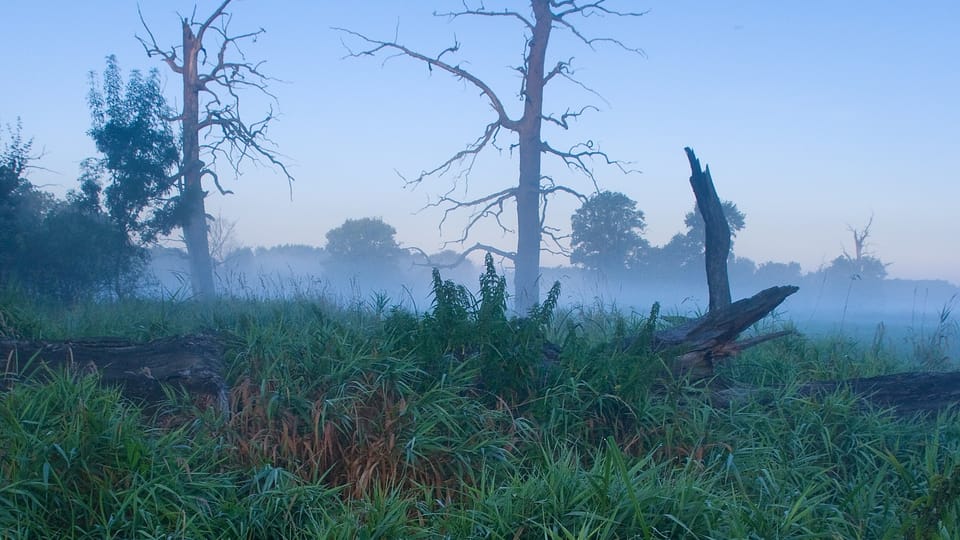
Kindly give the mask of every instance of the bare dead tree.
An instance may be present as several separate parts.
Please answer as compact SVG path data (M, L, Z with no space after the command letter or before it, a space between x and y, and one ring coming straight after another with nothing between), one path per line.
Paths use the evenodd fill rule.
M854 257L851 257L844 248L843 253L847 258L857 262L862 261L863 257L868 254L866 250L867 244L867 240L870 235L870 230L874 217L872 213L865 227L861 231L849 225L846 228L852 233L854 241Z
M162 50L140 12L140 19L148 37L137 36L149 57L158 57L182 78L183 100L181 114L170 120L182 123L182 161L178 173L183 234L189 256L192 290L196 298L209 298L215 295L212 260L208 238L208 222L202 178L209 177L222 195L231 193L222 187L214 165L219 158L227 161L236 175L244 161L263 161L281 170L292 187L292 177L267 135L267 129L274 116L272 106L262 119L249 123L240 116L241 93L245 90L255 90L277 100L268 90L268 82L272 80L261 71L262 62L252 63L246 60L240 44L255 40L266 31L261 28L252 32L232 35L228 29L232 16L225 10L232 0L224 0L208 18L199 21L194 11L190 18L182 17L182 44ZM209 35L216 44L216 54L208 54L203 42ZM201 160L201 153L209 162Z
M607 7L606 0L585 1L571 0L529 0L530 12L524 13L508 8L490 11L482 3L474 9L465 2L463 10L434 14L451 19L466 17L504 18L519 22L526 36L523 65L515 68L522 75L520 93L523 99L523 113L518 117L511 116L501 98L488 84L460 65L444 59L460 50L457 42L431 57L404 46L395 38L391 41L376 40L352 30L336 28L351 40L357 40L363 45L354 48L345 43L350 58L389 54L408 57L427 64L430 70L438 69L477 88L492 108L494 116L475 140L432 169L422 171L415 177L405 179L408 185L416 186L428 177L452 174L455 187L428 206L445 208L441 228L451 212L468 211L470 215L460 237L455 242L465 244L474 226L483 219L494 219L503 230L517 235L516 251L497 249L478 242L463 251L461 260L474 251L488 251L512 260L515 265L515 309L524 314L539 300L540 255L545 239L555 246L560 246L564 235L546 225L546 209L549 198L554 194L565 193L584 199L583 195L573 188L556 182L541 172L541 159L544 154L556 157L568 168L586 177L597 190L593 169L593 162L616 166L627 173L624 163L610 158L590 141L577 144L565 151L554 147L541 137L544 122L564 130L569 129L570 123L594 107L586 106L557 116L543 113L544 88L553 80L562 79L587 88L573 77L572 58L547 67L546 56L549 40L554 29L567 31L589 48L606 43L637 54L643 52L610 37L591 37L582 32L575 22L579 18L598 16L639 17L641 12L620 11ZM519 157L519 177L515 186L472 199L460 199L452 196L458 180L467 178L479 154L489 146L497 146L497 139L504 131L512 132L517 138L509 144L510 150L516 149ZM515 232L502 220L510 205L515 205L517 219Z

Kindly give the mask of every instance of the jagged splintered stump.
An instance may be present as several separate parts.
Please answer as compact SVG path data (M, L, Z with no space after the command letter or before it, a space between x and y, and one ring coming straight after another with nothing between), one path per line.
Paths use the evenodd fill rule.
M705 316L656 333L653 340L653 350L677 349L682 352L675 358L671 367L674 375L687 377L694 382L714 376L715 361L732 356L751 346L790 334L787 330L736 342L739 335L778 306L790 295L799 289L795 286L777 286L762 291L753 296L710 311Z
M692 149L684 148L691 167L690 183L697 202L697 207L705 222L705 262L711 309L705 316L654 334L653 349L677 351L670 366L673 375L687 378L691 382L701 382L710 387L715 404L726 404L738 399L755 399L759 389L742 387L726 388L713 384L717 360L733 356L748 347L792 333L783 331L737 341L739 334L764 317L799 288L792 286L772 287L746 299L731 303L726 263L730 248L730 231L708 167L703 170ZM893 410L899 415L933 414L957 407L960 402L960 372L940 373L913 372L858 379L810 382L799 386L800 395L814 396L845 388L861 398L862 403Z
M103 384L120 387L125 397L143 404L155 404L165 399L164 385L183 390L196 399L201 399L223 412L228 411L228 388L224 380L223 346L215 337L203 335L194 335L161 339L145 343L136 343L116 338L102 338L54 342L9 340L0 340L0 353L3 363L2 388L22 378L43 377L48 367L51 371L67 370L82 373L96 373Z
M670 367L674 375L688 378L696 382L713 377L716 360L733 356L745 348L786 335L791 332L778 332L741 341L735 341L741 333L771 312L799 288L795 286L771 287L751 297L732 303L727 268L731 245L731 232L708 166L704 170L691 147L684 148L691 169L690 184L696 200L696 205L705 223L705 266L709 297L709 311L705 316L654 334L653 350L676 349L679 353Z

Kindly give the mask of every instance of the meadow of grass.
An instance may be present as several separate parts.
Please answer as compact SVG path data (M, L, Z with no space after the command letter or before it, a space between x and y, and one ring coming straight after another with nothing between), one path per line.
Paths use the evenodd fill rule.
M8 381L0 395L0 537L11 538L719 538L958 538L960 529L960 417L951 413L928 419L900 418L889 411L863 409L856 397L842 391L815 399L797 393L803 381L874 375L908 369L915 358L894 356L882 343L858 344L840 338L812 341L796 335L748 350L721 371L725 380L763 388L765 397L715 407L703 390L666 376L663 359L642 345L663 321L599 308L557 309L555 291L526 319L511 318L506 309L505 282L488 264L477 295L434 274L434 303L426 314L393 307L383 295L345 306L305 297L282 300L225 299L212 304L149 300L53 307L28 302L9 291L0 300L0 338L57 339L110 335L140 340L199 332L216 333L226 344L232 408L228 415L197 409L175 391L159 410L142 410L88 375L60 373L41 381ZM626 335L641 336L628 351L610 345Z

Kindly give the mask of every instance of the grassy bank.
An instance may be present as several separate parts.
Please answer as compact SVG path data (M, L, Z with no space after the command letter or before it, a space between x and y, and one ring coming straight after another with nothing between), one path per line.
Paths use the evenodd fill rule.
M953 414L921 422L860 409L854 397L840 392L813 400L794 391L802 381L872 375L903 370L914 359L895 355L881 345L792 337L749 350L723 371L726 378L767 388L769 400L716 408L682 381L663 379L663 360L640 345L623 352L609 345L621 335L647 336L664 321L601 310L557 310L552 295L530 319L514 320L506 314L503 281L489 268L476 295L436 276L434 306L421 315L394 308L382 297L345 307L305 298L285 301L228 300L209 305L156 301L82 305L67 309L37 306L9 294L0 305L0 333L35 340L114 334L140 340L202 331L216 333L226 342L233 405L229 417L192 409L188 401L175 396L159 411L144 412L89 377L61 373L46 383L19 381L0 395L0 535L15 538L695 538L951 538L960 527L960 420ZM561 346L557 360L544 362L544 340Z

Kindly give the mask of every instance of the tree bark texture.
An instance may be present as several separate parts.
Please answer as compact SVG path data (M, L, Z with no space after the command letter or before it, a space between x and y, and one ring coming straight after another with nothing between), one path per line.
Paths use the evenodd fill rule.
M209 299L215 296L212 262L209 247L207 218L205 208L205 194L201 181L203 165L200 159L199 128L199 93L202 86L199 79L198 64L198 56L202 46L201 40L195 34L188 20L184 19L182 23L183 35L183 61L182 72L183 94L182 127L183 176L184 186L182 203L184 211L183 232L188 254L193 296L199 299Z
M66 369L98 374L102 384L120 387L124 395L134 401L146 404L155 404L165 399L163 384L181 388L194 397L201 397L224 412L228 411L228 388L224 380L223 347L214 337L201 335L160 339L145 343L137 343L115 338L103 338L53 342L41 341L0 340L0 360L2 364L0 388L22 378L45 377L44 367L54 370Z
M524 113L517 126L519 150L519 178L517 196L518 239L515 263L515 309L521 315L526 315L539 300L540 254L542 226L540 212L541 181L543 97L544 93L546 52L553 23L553 17L548 0L532 0L535 22L529 45L524 84Z
M731 244L731 231L710 174L709 167L702 171L699 161L691 148L685 147L685 151L689 161L692 173L689 180L695 196L698 209L705 222L705 257L706 275L709 293L709 311L718 309L731 304L731 295L728 278L727 265Z

